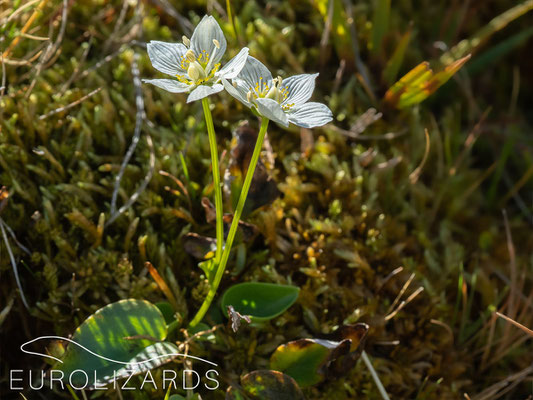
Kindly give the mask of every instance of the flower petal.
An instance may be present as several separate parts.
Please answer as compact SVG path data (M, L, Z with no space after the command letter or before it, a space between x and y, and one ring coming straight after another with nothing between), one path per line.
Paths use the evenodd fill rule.
M243 68L237 78L244 81L249 89L255 89L256 85L261 81L271 87L272 85L272 76L269 70L258 60L252 56L248 56L247 60Z
M190 93L187 99L187 103L189 103L203 98L221 91L225 88L222 84L216 84L212 86L210 86L200 85Z
M166 74L173 75L184 72L184 70L181 66L181 61L188 49L183 44L179 43L169 43L157 41L152 41L146 45L149 57L154 68Z
M317 74L304 74L292 76L282 81L282 87L286 88L288 92L288 96L282 103L282 105L289 104L293 104L297 107L307 102L311 96L314 90L315 86L315 79L320 74L316 73Z
M236 87L231 84L228 80L222 78L222 82L227 92L236 99L248 107L251 107L252 104L247 100L247 94L248 90L243 81L235 80L233 81Z
M256 98L258 112L263 116L273 121L286 127L288 127L289 123L287 116L282 109L279 103L274 100L267 98Z
M143 79L142 81L145 83L149 83L163 89L172 93L180 93L187 92L191 86L173 79Z
M191 42L191 48L196 54L198 57L204 51L209 55L210 59L212 58L211 64L213 65L220 61L226 50L227 42L221 29L214 17L206 15L196 27L190 40ZM217 40L220 44L220 48L216 49L213 39Z
M321 103L310 102L304 104L293 111L287 114L290 122L298 126L306 128L312 128L325 125L333 119L332 111L325 105Z
M234 57L227 63L225 65L221 70L217 72L216 76L227 79L231 79L236 77L240 73L244 66L246 62L248 55L249 49L245 47Z

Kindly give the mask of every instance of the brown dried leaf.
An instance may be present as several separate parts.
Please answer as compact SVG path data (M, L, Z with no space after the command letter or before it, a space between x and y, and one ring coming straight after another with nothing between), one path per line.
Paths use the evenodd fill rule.
M183 241L183 245L186 252L192 256L198 259L204 260L212 257L216 250L216 239L199 235L195 233L189 233L184 236Z
M257 139L257 131L251 128L247 122L240 125L236 130L234 144L231 151L231 158L230 163L224 177L224 182L226 194L231 198L231 202L234 208L237 203ZM269 174L267 168L264 163L260 158L256 167L243 214L243 216L258 208L271 203L280 195L276 183Z

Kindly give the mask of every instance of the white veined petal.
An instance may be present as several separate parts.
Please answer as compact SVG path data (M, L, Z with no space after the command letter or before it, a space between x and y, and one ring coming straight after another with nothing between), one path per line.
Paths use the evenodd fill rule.
M263 116L273 121L286 127L290 124L287 116L282 109L279 103L274 100L267 98L256 98L258 112Z
M252 104L247 100L247 92L248 90L242 81L235 80L233 81L237 87L234 87L227 79L221 78L222 82L227 92L236 99L248 107L251 107Z
M322 126L330 122L333 118L331 110L325 105L321 103L310 102L304 104L293 111L287 114L290 122L298 126L305 128L312 128Z
M223 33L219 25L214 17L206 15L196 27L190 40L191 42L191 48L196 54L198 57L204 51L209 55L212 65L218 63L226 51L227 43ZM213 42L213 39L217 40L221 47L215 50L216 46Z
M288 96L282 103L282 105L289 104L294 104L295 107L302 105L308 101L312 94L314 90L315 86L315 79L320 74L316 73L317 74L304 74L292 76L288 78L283 80L281 87L286 88L288 92Z
M261 81L266 84L270 87L272 86L272 76L269 70L258 60L252 56L248 56L245 64L237 78L243 80L250 89L255 89L257 84Z
M145 83L149 83L172 93L179 93L188 92L191 86L173 79L143 79L142 81Z
M212 86L210 86L200 85L190 93L187 99L187 103L189 103L206 97L210 95L215 94L223 90L224 86L221 84L216 84Z
M244 66L248 57L249 49L245 47L234 57L227 63L225 65L221 70L217 72L216 76L227 79L231 79L236 77L240 73Z
M181 73L185 72L181 65L181 60L188 49L181 43L169 43L157 41L152 41L147 44L147 51L153 67L162 72L169 75L176 75L181 72Z

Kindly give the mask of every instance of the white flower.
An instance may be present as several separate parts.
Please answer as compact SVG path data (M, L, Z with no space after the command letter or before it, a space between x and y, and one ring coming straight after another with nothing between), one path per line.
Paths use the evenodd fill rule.
M244 67L236 78L232 79L232 84L223 77L222 82L229 93L248 107L255 108L259 114L286 127L291 123L306 128L311 128L325 125L333 119L331 111L324 103L307 102L311 96L315 86L315 80L318 74L303 74L290 77L284 80L280 77L274 78L266 67L259 61L253 57L249 56Z
M175 79L143 79L143 82L149 83L173 93L190 93L187 100L188 103L221 91L224 87L220 82L221 78L230 79L235 78L244 66L248 55L248 48L244 48L220 70L220 61L226 50L226 40L220 27L214 18L206 15L196 27L190 40L184 36L183 43L169 43L157 41L152 41L147 44L148 54L153 66L161 72L175 77Z

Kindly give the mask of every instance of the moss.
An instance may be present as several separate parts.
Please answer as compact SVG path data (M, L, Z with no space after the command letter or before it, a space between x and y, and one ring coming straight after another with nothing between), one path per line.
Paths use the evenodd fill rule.
M531 341L523 341L524 333L492 317L491 309L511 313L509 303L516 305L513 317L532 328L526 299L532 288L531 191L531 93L530 60L517 54L531 50L531 41L467 78L467 70L421 105L401 112L383 108L362 85L354 64L351 31L335 25L325 45L321 47L327 2L293 1L264 5L259 2L232 2L239 38L234 38L232 24L221 18L232 55L243 42L277 74L321 71L314 97L329 104L337 118L334 125L308 132L293 127L285 130L271 124L269 135L275 161L272 173L283 196L247 217L262 234L241 246L240 262L224 278L220 291L238 281L259 281L297 284L302 289L298 303L277 319L258 326L245 326L236 334L220 325L212 341L191 342L190 354L220 362L225 375L236 382L245 372L265 368L276 346L294 339L329 333L342 323L366 322L371 326L366 348L391 398L446 399L475 394L532 363ZM184 97L143 85L146 117L141 139L122 179L117 205L123 205L148 173L150 156L147 134L153 139L156 172L133 206L101 232L109 213L114 181L134 130L136 112L132 70L133 54L138 53L141 77L156 75L140 42L155 40L177 41L184 32L180 22L150 1L127 7L122 26L117 25L123 2L105 0L69 3L66 31L56 53L39 68L39 57L26 65L5 64L6 92L0 100L0 182L10 192L0 216L31 256L9 238L30 310L23 308L3 239L0 246L1 293L6 303L16 299L1 321L2 371L35 364L35 358L22 356L17 350L21 341L45 334L68 334L91 313L112 301L132 297L158 302L165 299L143 265L150 260L171 287L185 319L197 310L207 287L196 260L184 251L182 238L190 232L214 236L214 226L207 224L201 198L212 195L208 142L200 106L184 104ZM452 37L469 37L509 6L504 1L492 0L468 10L468 18L461 23L461 7L443 2L400 2L391 10L391 23L382 51L372 55L366 48L371 34L372 2L359 3L355 14L362 59L369 68L376 100L386 92L381 72L411 20L417 33L408 46L401 74L425 59L436 58L433 43ZM344 376L305 390L308 399L381 398L362 362ZM258 127L248 112L223 93L212 100L220 150L230 150L231 131L243 118ZM52 25L54 42L61 24L61 4L49 1L30 34L46 37ZM384 112L355 139L344 134L370 106ZM10 51L9 60L22 60L47 46L25 37ZM206 8L202 2L172 2L177 11L196 23ZM31 7L0 30L9 45L31 14ZM524 17L489 39L479 53L528 26ZM424 157L424 127L429 130L430 154L417 182L409 178ZM511 261L501 209L506 208L516 257ZM518 399L532 393L525 380L508 394ZM75 105L40 120L48 112L70 105L101 86L101 91ZM390 319L390 313L420 287L425 289ZM344 3L335 1L335 24L344 14ZM518 82L520 90L509 111L509 95ZM141 398L163 398L164 393L147 391ZM394 301L409 279L413 279L399 302ZM478 141L471 147L464 147L470 134ZM221 317L213 314L207 322L222 323ZM487 107L493 110L475 127ZM223 398L222 394L205 393L206 398ZM183 340L183 333L175 332L173 340ZM159 169L179 179L179 185Z

